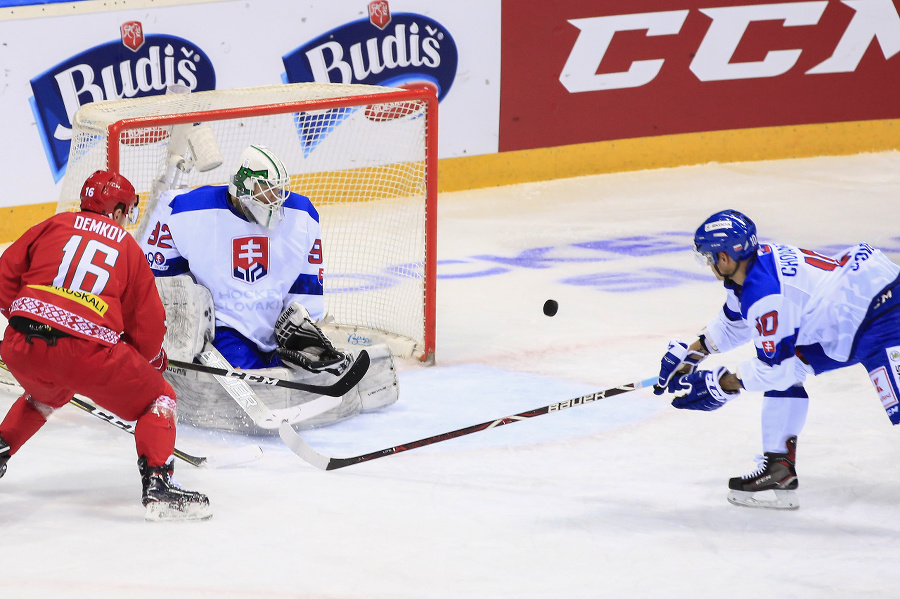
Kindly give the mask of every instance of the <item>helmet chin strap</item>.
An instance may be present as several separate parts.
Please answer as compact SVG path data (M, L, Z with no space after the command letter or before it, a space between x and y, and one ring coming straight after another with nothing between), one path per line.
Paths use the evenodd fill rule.
M719 264L718 259L713 266L717 274L727 280L733 281L732 277L735 275L739 267L739 262L735 261L734 263L735 265L733 271L729 274L722 273L719 268Z

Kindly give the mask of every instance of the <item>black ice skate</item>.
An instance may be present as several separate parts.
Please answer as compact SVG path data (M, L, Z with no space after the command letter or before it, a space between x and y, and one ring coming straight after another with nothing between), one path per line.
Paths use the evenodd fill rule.
M8 444L0 436L0 478L2 478L5 473L7 469L7 463L10 457L10 448Z
M730 479L728 501L735 505L750 507L777 509L799 509L796 493L798 479L795 467L797 437L787 439L787 453L766 452L762 458L756 471L750 474ZM774 494L774 500L765 496Z
M160 467L148 467L146 456L141 456L138 462L143 488L142 503L146 508L145 519L151 521L192 520L202 520L210 518L212 514L207 496L201 493L182 489L172 478L173 462Z

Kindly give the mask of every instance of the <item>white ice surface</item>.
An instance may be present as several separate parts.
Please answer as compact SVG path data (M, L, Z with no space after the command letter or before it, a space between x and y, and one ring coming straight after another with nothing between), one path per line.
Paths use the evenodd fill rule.
M12 459L0 486L0 593L5 598L308 598L312 599L501 598L897 597L896 562L900 539L900 431L892 429L862 366L811 379L809 420L798 445L800 511L778 512L738 508L725 502L727 478L750 471L760 447L760 395L747 393L715 413L675 411L647 389L331 472L318 471L291 454L277 438L249 438L182 427L177 446L193 454L210 454L252 442L263 446L265 457L245 467L205 471L180 463L175 474L184 486L209 493L215 514L209 522L155 525L143 521L132 437L67 405ZM725 293L688 251L691 233L706 216L719 209L738 208L756 220L763 242L775 240L820 250L867 240L900 261L900 153L707 166L581 178L444 195L440 198L437 366L401 365L401 400L389 409L303 434L312 447L338 457L365 453L653 376L669 338L692 338L721 305ZM560 301L556 318L543 317L540 307L548 297ZM0 387L0 412L4 414L17 395ZM733 366L746 355L739 352L709 360Z

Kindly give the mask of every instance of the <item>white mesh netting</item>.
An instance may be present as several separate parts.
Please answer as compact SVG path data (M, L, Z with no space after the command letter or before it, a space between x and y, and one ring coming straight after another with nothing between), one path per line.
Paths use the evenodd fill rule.
M242 150L252 143L270 147L291 172L292 190L309 197L320 213L327 271L325 278L326 308L340 334L362 336L384 334L396 353L430 360L433 349L433 312L426 297L434 288L433 259L426 257L433 249L435 193L427 178L436 177L432 133L436 125L436 104L416 92L364 85L296 84L176 94L92 103L80 108L74 119L72 145L57 211L78 210L80 189L85 179L98 168L112 168L129 178L141 197L142 217L150 214L158 179L177 187L226 184ZM212 163L207 141L184 141L203 128L215 138ZM194 167L183 173L174 166L183 159ZM114 136L120 128L119 144L110 143L111 126ZM200 172L218 162L220 152L221 166ZM131 231L137 235L143 221Z

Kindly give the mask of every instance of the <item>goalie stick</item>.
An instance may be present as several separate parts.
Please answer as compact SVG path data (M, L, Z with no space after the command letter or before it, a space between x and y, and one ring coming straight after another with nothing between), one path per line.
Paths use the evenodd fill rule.
M301 383L228 368L221 368L169 359L169 371L179 374L177 369L192 370L216 376L239 379L249 382L295 389L319 395L325 395L333 397L341 397L347 393L360 382L368 370L370 362L369 354L364 349L358 356L342 378L330 385L317 385Z
M373 452L356 456L340 458L323 455L310 447L293 428L284 424L279 428L279 433L284 443L303 460L322 470L328 471L383 457L504 425L573 407L584 405L603 399L654 385L658 379L655 377L589 394L576 398L474 425Z
M262 456L262 449L255 445L249 445L219 454L207 456L195 456L175 448L172 455L196 467L219 468L234 466L254 461ZM68 402L95 417L131 434L135 434L135 422L125 421L95 405L78 397L74 396ZM0 366L5 372L10 372L4 361L0 360Z
M342 401L342 397L321 396L304 403L286 408L271 410L243 378L227 376L212 375L222 388L254 423L262 429L270 430L277 429L283 421L293 426L314 417L338 406ZM204 367L234 372L233 368L217 349L212 347L197 355Z

